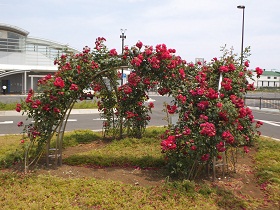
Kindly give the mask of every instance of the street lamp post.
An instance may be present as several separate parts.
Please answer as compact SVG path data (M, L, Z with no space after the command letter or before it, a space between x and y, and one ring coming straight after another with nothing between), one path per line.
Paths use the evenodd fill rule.
M122 33L120 36L120 37L122 40L122 55L123 57L124 45L124 39L126 39L126 36L124 34L126 30L127 29L121 29L121 33ZM121 77L122 77L121 80L121 85L123 85L123 67L121 73L122 74Z
M241 49L241 66L243 63L243 49L244 35L244 20L245 6L243 5L238 5L237 7L238 9L242 9L243 10L242 25L242 34Z

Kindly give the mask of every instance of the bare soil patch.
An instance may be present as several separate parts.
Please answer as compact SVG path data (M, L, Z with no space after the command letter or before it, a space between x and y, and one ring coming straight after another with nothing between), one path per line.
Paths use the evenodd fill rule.
M72 166L64 164L62 166L55 169L51 168L47 169L43 168L36 170L36 173L41 174L49 174L55 176L66 178L77 178L90 177L98 179L106 180L119 181L123 183L128 184L147 187L152 186L158 186L163 184L166 179L166 172L162 169L144 169L128 167L106 167L102 168L86 166ZM230 174L225 175L225 177L221 177L221 174L217 175L217 179L213 182L210 180L202 180L213 186L223 187L229 190L242 199L247 199L248 196L263 201L264 210L268 204L269 206L269 201L264 187L259 184L255 175L254 162L253 156L256 151L253 147L250 152L250 153L239 159L236 165L236 173L231 172ZM105 146L106 144L101 141L88 144L83 144L65 149L63 153L63 159L74 154L87 151Z
M116 181L120 181L127 184L137 185L146 187L160 185L165 181L166 175L162 169L142 169L138 167L104 167L82 166L72 166L65 164L61 166L56 168L57 169L51 168L48 169L44 168L39 169L36 173L43 174L48 174L65 178L73 178L92 177L98 179L102 179ZM80 144L77 146L68 148L63 151L63 155L62 159L77 153L84 152L103 147L107 144L101 141L88 144Z
M94 177L100 179L108 179L116 181L120 181L129 184L133 184L137 183L144 186L152 186L160 184L165 180L166 176L163 170L159 169L144 169L128 167L107 167L101 168L89 166L72 166L64 164L60 167L47 169L42 169L38 170L38 173L47 173L52 175L59 176L66 178L81 177ZM244 158L239 158L238 162L236 166L236 173L232 173L223 177L217 175L217 180L216 178L215 184L219 185L223 185L227 188L232 188L237 190L241 190L247 193L259 195L262 192L256 182L257 181L254 175L254 165L253 154L256 152L253 150L248 154L243 157ZM63 158L82 152L90 151L90 150L99 148L107 145L101 141L88 144L81 144L77 146L68 148L63 151Z

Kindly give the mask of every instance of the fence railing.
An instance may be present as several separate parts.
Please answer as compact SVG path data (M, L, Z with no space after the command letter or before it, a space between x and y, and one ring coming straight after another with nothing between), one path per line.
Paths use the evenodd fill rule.
M254 107L258 107L260 109L265 109L263 108L270 109L278 109L280 112L280 98L273 98L259 97L255 97L247 96L243 99L245 99L245 104L248 106Z

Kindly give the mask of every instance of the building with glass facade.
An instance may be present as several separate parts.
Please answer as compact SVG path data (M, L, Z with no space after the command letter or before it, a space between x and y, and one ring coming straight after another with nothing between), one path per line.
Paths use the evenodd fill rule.
M75 54L80 52L66 45L43 39L30 37L29 32L15 26L0 23L0 87L6 86L7 88L6 93L15 94L19 93L22 94L26 94L30 88L37 90L37 81L42 77L49 73L52 74L57 71L57 66L54 65L54 60L64 53L74 52Z

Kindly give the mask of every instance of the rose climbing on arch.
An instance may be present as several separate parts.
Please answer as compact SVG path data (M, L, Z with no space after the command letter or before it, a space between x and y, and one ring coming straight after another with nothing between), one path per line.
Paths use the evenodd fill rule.
M24 103L17 106L17 110L28 114L28 118L33 118L35 123L27 129L30 134L30 141L35 142L40 151L48 143L67 115L67 111L72 108L76 100L87 86L92 86L99 100L98 105L102 117L106 119L103 125L106 132L119 130L119 137L126 135L140 138L151 118L149 114L154 105L146 103L149 98L148 91L157 87L159 95L172 95L173 101L166 106L166 112L171 115L177 114L179 119L176 124L170 125L162 137L161 146L172 172L182 175L190 179L194 177L201 168L210 163L216 157L221 158L220 152L225 152L228 148L250 144L258 134L255 129L253 115L249 108L245 106L243 98L246 91L251 88L246 85L246 77L252 75L251 71L247 69L249 65L247 60L243 66L232 53L226 53L219 59L215 58L209 63L188 63L176 54L176 50L167 48L166 44L160 44L155 47L144 45L139 41L132 48L125 47L123 55L119 55L115 49L108 50L104 43L107 39L100 37L96 39L95 46L92 52L89 47L85 47L82 53L63 55L54 62L60 69L52 76L48 75L38 83L41 94L35 94L31 89ZM125 85L119 84L121 74L116 71L122 66L126 66L132 70ZM256 71L258 75L262 72L259 67ZM221 78L221 89L219 89L219 78ZM103 81L106 77L108 82Z
M209 63L202 64L200 63L195 64L190 63L178 69L180 75L182 75L182 69L184 69L187 82L185 84L173 85L170 91L174 97L174 101L172 105L167 105L167 111L172 114L176 113L180 116L178 122L169 129L162 138L162 151L166 154L169 166L171 171L176 174L182 175L186 178L193 179L201 168L205 165L211 164L214 158L222 158L221 152L226 152L231 148L237 148L244 145L244 151L248 152L246 145L250 145L259 134L256 129L260 125L254 122L254 118L250 109L246 107L243 99L246 91L251 89L246 83L246 77L252 77L252 72L248 69L249 65L247 60L244 66L240 64L239 60L231 53L226 53L219 59L215 58ZM165 146L165 142L168 142L169 136L176 136L175 141L172 141L172 150ZM182 104L182 96L186 96L186 102ZM185 127L188 127L190 135L186 135ZM219 85L219 78L221 78L221 89L218 89ZM177 106L178 108L170 109Z

